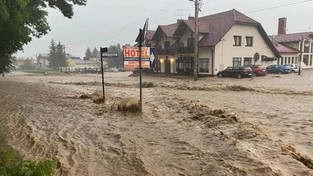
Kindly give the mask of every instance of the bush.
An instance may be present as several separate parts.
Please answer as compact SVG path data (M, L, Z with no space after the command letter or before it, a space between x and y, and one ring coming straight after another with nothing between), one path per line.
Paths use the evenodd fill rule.
M26 160L16 151L11 148L6 142L3 136L0 133L0 176L53 176L55 172L56 168L56 164L54 161L48 160L40 160L36 161L30 160Z

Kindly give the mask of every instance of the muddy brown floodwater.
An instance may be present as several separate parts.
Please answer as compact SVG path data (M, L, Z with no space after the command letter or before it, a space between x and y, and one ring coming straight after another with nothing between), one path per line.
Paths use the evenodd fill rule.
M271 75L251 79L203 78L196 82L189 78L179 77L160 77L144 76L144 80L149 86L143 89L143 112L139 113L118 111L114 106L120 102L139 97L138 77L129 77L130 73L106 73L106 86L107 98L105 104L98 104L81 96L101 91L101 76L89 74L81 75L39 75L25 74L17 72L0 78L0 121L7 135L9 143L29 158L47 158L57 160L58 168L56 175L80 175L84 176L121 175L203 175L221 176L230 175L271 176L313 175L313 71L305 69L301 76L293 74L287 75Z

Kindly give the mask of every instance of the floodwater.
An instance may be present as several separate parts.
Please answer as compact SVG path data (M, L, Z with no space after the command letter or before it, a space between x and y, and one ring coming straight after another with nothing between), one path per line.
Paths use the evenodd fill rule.
M138 113L117 111L113 106L119 102L139 97L138 77L129 77L130 73L105 73L107 99L105 104L97 104L88 99L83 99L79 96L101 91L101 76L89 74L79 75L37 75L16 73L0 78L0 121L5 128L9 142L13 147L19 150L29 158L49 158L58 161L58 170L56 175L80 175L84 176L121 175L244 175L258 176L269 175L313 175L313 147L312 143L313 135L313 71L305 70L300 77L296 74L284 75L271 75L250 79L212 78L201 78L196 83L189 78L177 77L173 78L144 76L143 81L153 83L153 87L143 88L143 113Z

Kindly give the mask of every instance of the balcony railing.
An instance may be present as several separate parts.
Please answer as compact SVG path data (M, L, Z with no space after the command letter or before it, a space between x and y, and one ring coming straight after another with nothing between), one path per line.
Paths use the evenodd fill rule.
M189 46L187 47L182 47L178 48L178 53L193 53L194 51L194 46Z

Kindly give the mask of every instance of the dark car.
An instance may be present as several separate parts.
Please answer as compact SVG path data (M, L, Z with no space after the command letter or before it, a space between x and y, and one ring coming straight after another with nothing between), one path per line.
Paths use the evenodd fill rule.
M266 68L264 66L260 65L246 65L249 66L253 71L254 75L259 76L265 76L267 73Z
M283 65L271 65L267 67L266 68L267 73L282 74L287 74L291 73L291 68L287 67Z
M252 69L249 67L245 67L242 66L238 67L229 67L224 70L218 72L217 75L217 76L221 78L224 77L235 77L239 79L245 77L251 77L253 74Z

